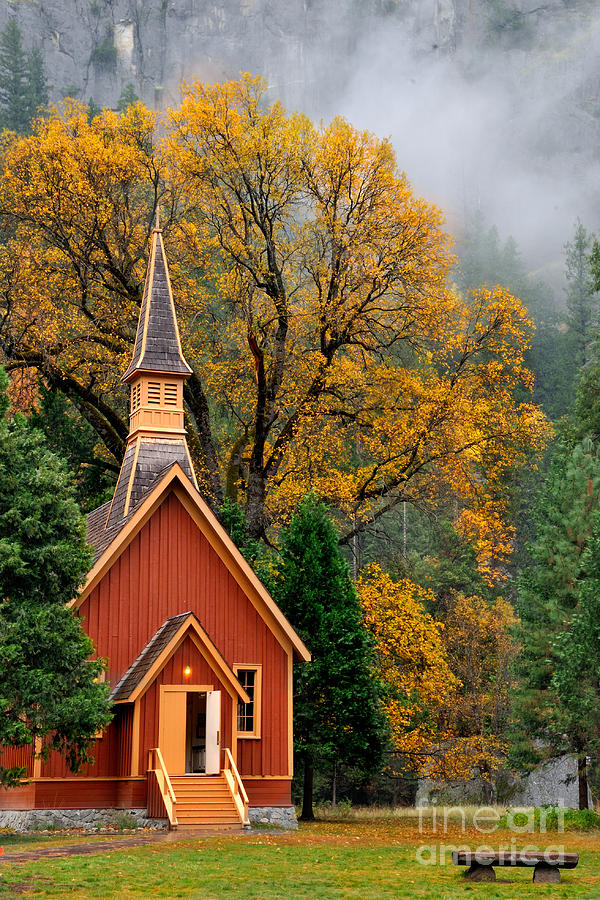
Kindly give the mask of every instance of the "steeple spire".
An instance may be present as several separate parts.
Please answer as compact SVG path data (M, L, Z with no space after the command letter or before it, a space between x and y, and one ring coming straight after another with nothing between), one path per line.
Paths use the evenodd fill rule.
M197 485L187 444L184 422L183 384L192 371L183 356L165 252L157 213L156 226L153 230L150 256L132 360L121 381L130 383L130 428L128 442L116 488L106 521L106 529L124 521L160 475L166 472L174 462L179 463L192 482Z
M122 379L125 382L131 382L136 372L144 370L149 371L189 376L192 371L183 356L161 230L159 226L159 214L157 209L156 226L153 230L150 256L132 360Z

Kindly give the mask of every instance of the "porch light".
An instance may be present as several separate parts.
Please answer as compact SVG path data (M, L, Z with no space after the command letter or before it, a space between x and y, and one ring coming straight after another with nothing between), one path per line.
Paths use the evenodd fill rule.
M191 668L190 666L186 666L183 671L183 673L185 677L189 677L191 674Z

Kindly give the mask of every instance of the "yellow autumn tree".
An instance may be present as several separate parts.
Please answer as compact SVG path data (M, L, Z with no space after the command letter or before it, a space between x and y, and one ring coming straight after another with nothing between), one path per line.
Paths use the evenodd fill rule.
M378 672L387 689L384 707L389 720L394 748L412 771L420 772L429 769L433 748L450 740L446 724L447 710L456 696L460 683L451 671L442 636L443 626L426 611L426 605L435 603L434 594L405 578L396 582L375 563L363 569L357 587L363 610L365 626L374 639Z
M8 370L32 369L72 399L118 465L127 433L127 396L118 381L131 350L140 301L148 238L159 205L186 356L195 371L184 388L190 439L204 493L217 510L226 494L244 502L251 534L256 537L288 519L299 498L311 488L342 513L347 540L402 501L430 505L451 494L459 526L476 544L482 565L490 571L509 552L512 535L506 521L506 474L538 451L549 433L542 415L530 402L515 399L527 395L532 379L523 362L532 325L519 301L499 288L483 288L467 298L455 294L448 279L452 258L439 210L414 197L389 144L339 119L320 127L267 101L263 82L249 77L228 84L188 86L182 104L161 124L139 103L120 115L106 111L89 121L86 110L76 104L37 123L32 136L4 140L0 181L0 212L5 240L0 246L0 344Z
M365 626L374 638L378 672L387 689L385 708L390 724L393 746L402 767L437 782L465 782L477 776L481 778L490 802L494 799L495 777L505 760L507 751L506 731L509 720L513 662L518 646L512 634L517 619L511 604L500 598L491 604L480 597L451 596L444 623L437 621L425 609L435 607L436 601L432 591L418 586L406 578L395 581L374 563L363 570L356 585L363 608Z
M492 602L479 597L456 594L450 599L444 622L443 644L459 687L445 714L447 729L453 739L445 750L443 762L440 766L434 756L428 771L432 778L445 777L448 771L453 772L456 779L467 780L475 773L481 777L490 803L495 799L495 778L505 760L508 747L506 735L510 720L511 700L514 687L513 663L519 647L513 633L518 619L511 603L501 597Z

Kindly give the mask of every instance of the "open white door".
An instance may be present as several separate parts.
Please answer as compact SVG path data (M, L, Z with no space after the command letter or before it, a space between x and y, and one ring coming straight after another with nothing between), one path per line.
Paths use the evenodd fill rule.
M221 691L207 691L206 697L206 774L219 774L220 770L220 741L221 719Z

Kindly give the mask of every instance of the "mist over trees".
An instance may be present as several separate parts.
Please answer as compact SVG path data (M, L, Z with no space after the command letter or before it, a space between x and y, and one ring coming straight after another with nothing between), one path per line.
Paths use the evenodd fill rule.
M109 498L127 438L127 399L118 379L130 356L142 291L149 235L159 207L185 350L194 371L185 388L186 428L203 493L267 583L320 662L298 673L297 751L304 773L306 813L332 790L356 797L412 796L417 775L466 784L476 776L486 801L500 799L507 760L525 768L542 757L566 751L586 760L579 775L593 783L598 749L596 721L586 732L576 710L594 706L597 665L591 652L580 684L573 678L587 647L586 625L595 614L593 593L596 582L595 455L587 441L600 433L597 288L592 236L579 222L564 250L565 302L528 266L517 245L479 211L467 216L454 251L435 207L415 197L388 143L337 118L322 127L267 101L261 81L248 77L236 83L192 86L164 122L137 101L133 87L123 91L117 112L68 103L63 111L9 127L0 176L0 349L11 378L11 402L65 459L80 503L87 512ZM28 71L19 35L7 29L2 38L24 74ZM337 672L337 691L322 710L324 672ZM540 724L534 714L551 706L554 712ZM350 658L361 689L347 677Z

